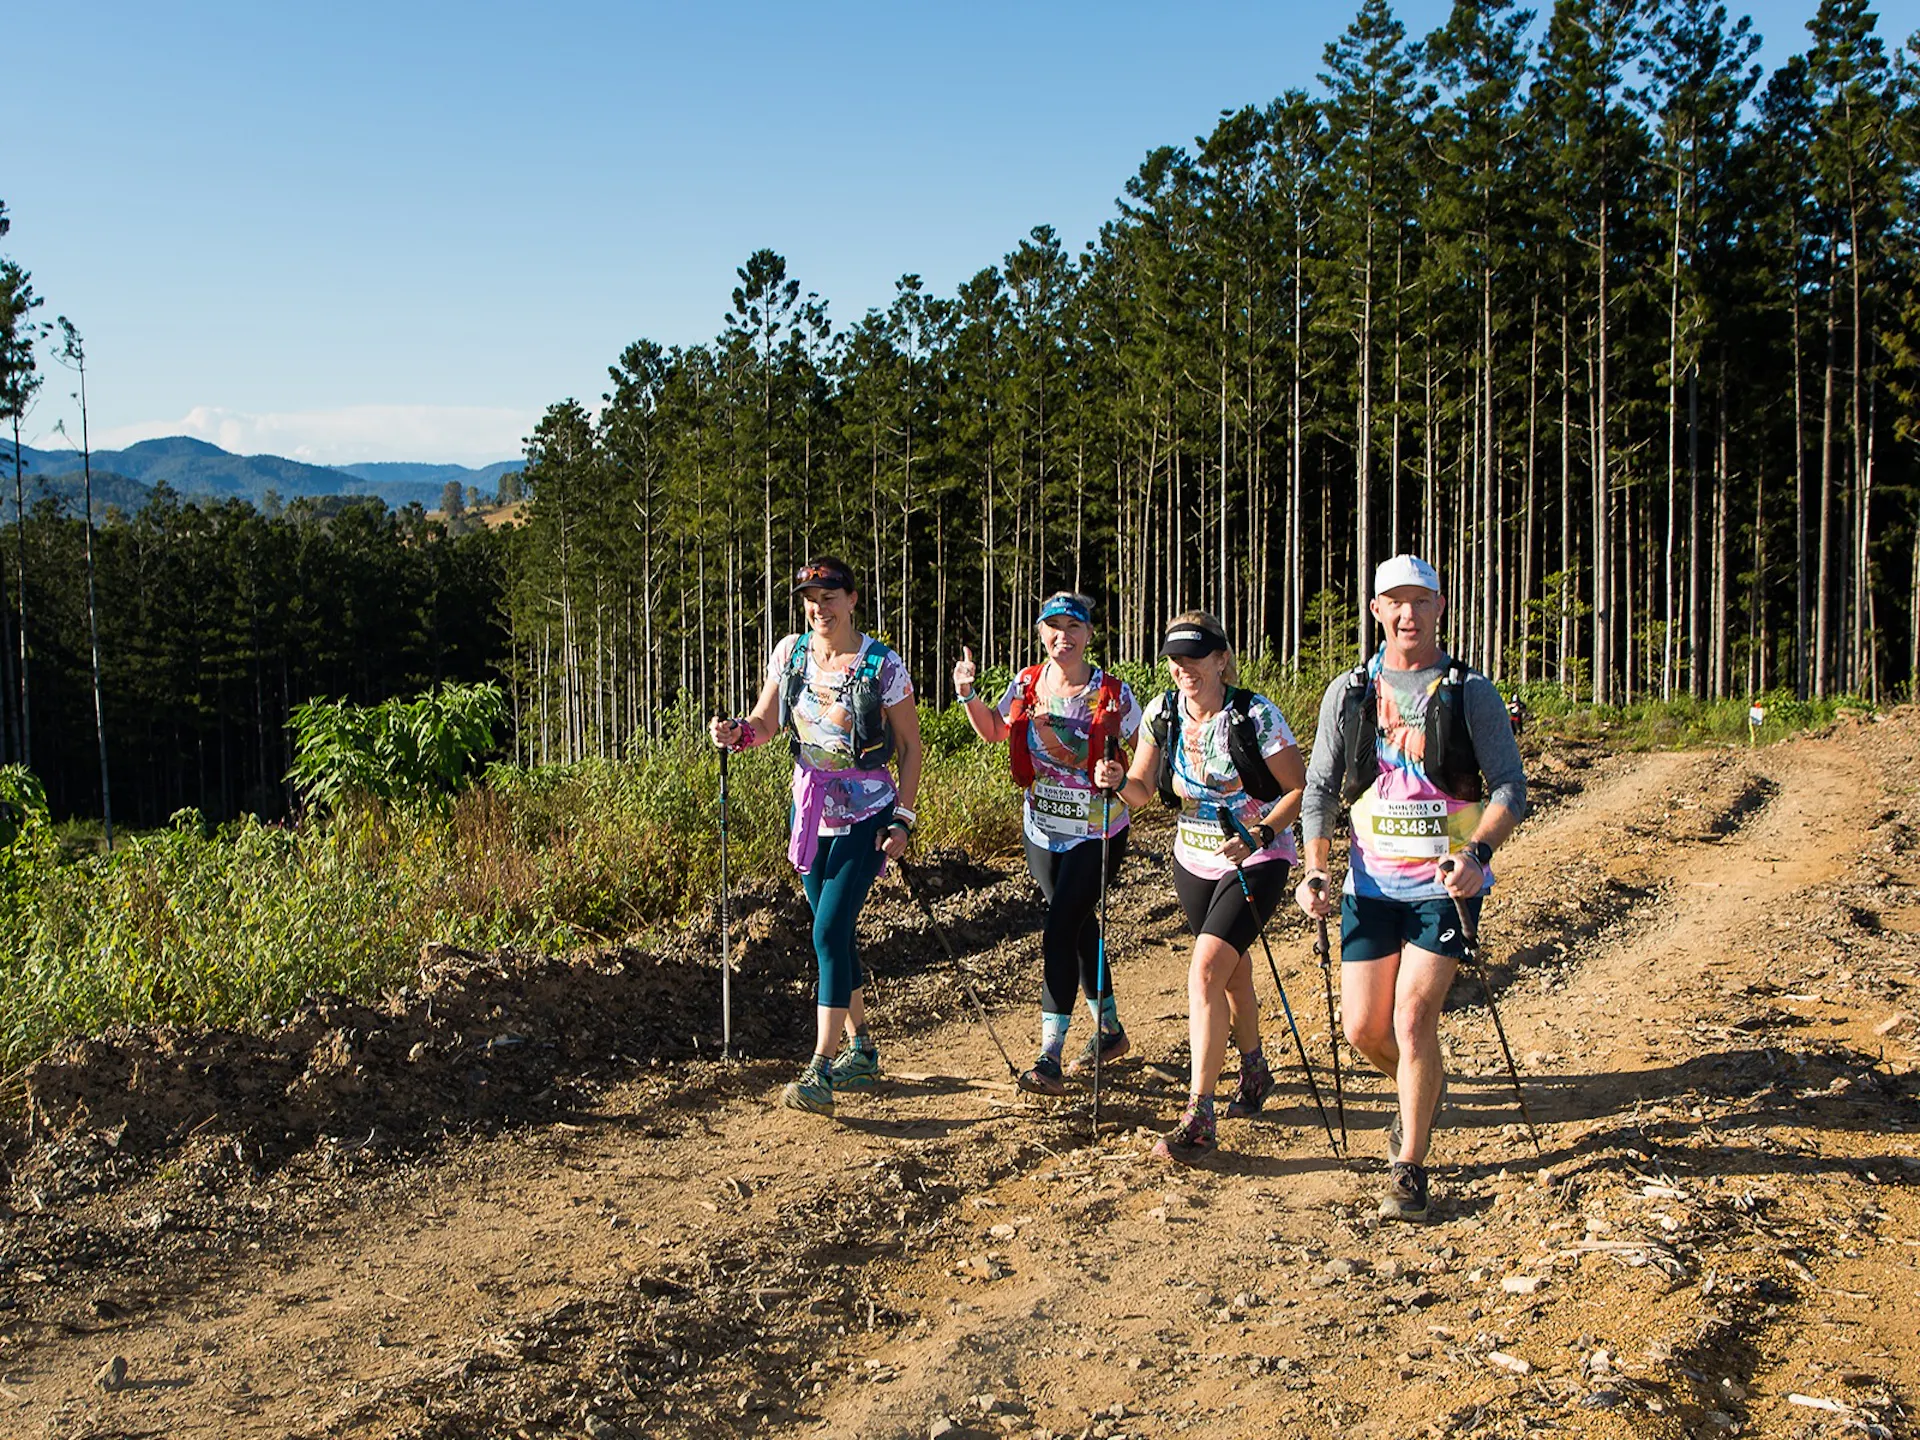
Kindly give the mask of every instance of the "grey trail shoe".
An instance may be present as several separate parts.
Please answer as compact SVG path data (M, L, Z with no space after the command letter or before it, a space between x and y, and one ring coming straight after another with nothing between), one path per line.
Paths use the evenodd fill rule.
M1422 1165L1397 1161L1392 1164L1389 1184L1378 1211L1380 1219L1418 1222L1427 1219L1429 1207L1428 1174Z

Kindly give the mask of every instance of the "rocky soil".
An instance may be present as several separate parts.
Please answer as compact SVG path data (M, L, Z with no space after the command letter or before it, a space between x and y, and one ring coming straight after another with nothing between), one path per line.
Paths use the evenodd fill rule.
M1610 758L1590 748L1529 746L1538 811L1504 852L1484 923L1486 962L1543 1147L1521 1125L1477 983L1460 982L1443 1021L1453 1085L1435 1151L1435 1218L1423 1227L1380 1226L1386 1089L1346 1054L1349 1160L1334 1156L1294 1061L1264 1115L1222 1123L1222 1150L1200 1167L1172 1168L1146 1153L1184 1095L1186 936L1164 872L1167 830L1148 820L1111 903L1116 981L1136 1053L1109 1073L1097 1140L1084 1088L1055 1103L1018 1095L932 930L895 877L880 883L862 928L888 1080L826 1121L770 1106L809 1044L811 967L797 886L765 886L735 900L734 1055L720 1055L718 928L710 915L662 948L606 950L559 963L430 947L416 985L366 1006L321 996L272 1035L122 1033L71 1044L27 1076L28 1116L8 1134L0 1239L0 1437L1021 1436L1908 1436L1920 1381L1920 713L1905 711L1764 749ZM1015 1061L1028 1063L1037 1021L1039 902L1025 874L947 854L914 871ZM1331 1100L1327 1014L1307 924L1288 914L1268 932L1318 1079ZM1292 1054L1263 960L1257 970L1271 1055Z

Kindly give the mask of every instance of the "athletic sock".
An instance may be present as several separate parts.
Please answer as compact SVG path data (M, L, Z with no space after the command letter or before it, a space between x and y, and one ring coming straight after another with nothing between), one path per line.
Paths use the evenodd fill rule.
M1100 1034L1105 1035L1116 1033L1121 1029L1117 1016L1117 1004L1114 996L1109 995L1098 1001L1088 1000L1090 1013L1096 1020Z
M1043 1011L1041 1017L1041 1048L1044 1055L1058 1063L1063 1054L1072 1018L1071 1013L1063 1014Z
M876 1045L864 1027L854 1033L852 1040L852 1046L857 1052L870 1053L876 1050Z

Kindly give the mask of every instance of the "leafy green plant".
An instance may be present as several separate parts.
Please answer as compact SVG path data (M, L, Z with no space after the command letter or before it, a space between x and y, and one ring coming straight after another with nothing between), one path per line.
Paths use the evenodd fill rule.
M471 685L446 684L409 700L393 700L365 707L324 700L309 701L293 710L296 757L290 775L307 806L335 809L359 799L445 808L472 772L476 757L495 747L494 728L505 713L501 688L488 683Z

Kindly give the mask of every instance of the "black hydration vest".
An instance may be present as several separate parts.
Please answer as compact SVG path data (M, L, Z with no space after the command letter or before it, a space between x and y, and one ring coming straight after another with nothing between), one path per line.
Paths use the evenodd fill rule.
M1254 692L1229 685L1226 692L1226 707L1230 713L1228 725L1229 754L1246 793L1263 802L1276 801L1283 792L1260 751L1258 728L1249 711ZM1159 754L1157 785L1159 795L1166 808L1178 808L1181 803L1173 784L1174 718L1181 702L1177 690L1167 690L1160 711L1150 726Z
M1464 694L1467 679L1473 672L1460 660L1449 658L1440 682L1430 698L1425 715L1424 773L1439 789L1458 800L1474 803L1484 798L1483 778L1466 720ZM1352 805L1377 780L1380 770L1376 741L1379 733L1376 689L1367 667L1363 665L1350 672L1341 705L1341 729L1345 767L1342 783L1342 803Z
M884 714L879 676L886 654L885 648L871 640L851 676L849 699L854 719L852 736L855 768L871 771L885 767L894 753L894 736ZM805 683L805 672L810 650L809 638L804 632L796 637L781 694L780 723L788 732L791 751L797 760L801 749L797 731L790 729L794 707Z

